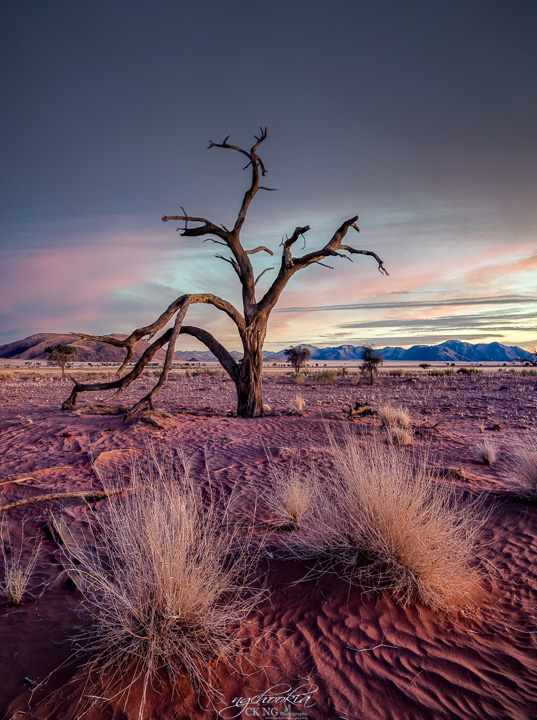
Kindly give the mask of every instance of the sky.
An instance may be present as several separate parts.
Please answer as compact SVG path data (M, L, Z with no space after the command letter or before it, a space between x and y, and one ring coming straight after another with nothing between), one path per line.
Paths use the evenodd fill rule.
M269 132L259 152L268 170L266 183L278 191L256 195L241 235L246 249L265 244L276 252L274 260L261 253L252 257L256 271L271 267L257 285L260 297L277 273L280 240L298 225L309 225L306 252L323 246L343 221L358 213L360 233L347 238L356 247L376 251L391 274L382 276L372 258L334 259L331 269L315 264L293 276L271 317L265 348L272 351L301 343L328 346L373 342L376 346L434 344L450 339L531 346L537 340L537 2L531 0L273 0L0 0L1 185L0 190L0 345L39 332L127 333L154 320L173 299L187 292L211 292L240 305L240 290L232 266L214 257L216 246L175 232L180 223L161 223L161 216L187 213L232 226L250 178L238 153L208 146L230 134L230 141L248 149L261 125ZM205 327L230 349L239 349L240 341L232 322L215 308L197 305L189 308L188 323ZM199 348L194 338L181 337L177 349Z

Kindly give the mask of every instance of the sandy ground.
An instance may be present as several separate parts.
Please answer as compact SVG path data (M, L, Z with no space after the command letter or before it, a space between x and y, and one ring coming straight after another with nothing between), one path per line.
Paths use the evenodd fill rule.
M451 718L487 718L527 720L537 717L537 507L514 498L513 446L536 431L537 379L494 372L481 377L412 378L383 376L381 384L372 387L342 378L337 386L291 385L283 370L267 374L263 396L270 409L264 418L244 421L229 414L236 404L232 382L219 377L175 377L155 403L172 416L159 419L160 428L136 418L124 424L121 416L60 410L61 401L69 395L71 383L27 370L23 375L0 381L0 505L48 493L102 489L93 464L106 465L124 454L108 452L142 448L148 440L157 448L182 449L191 457L194 474L205 479L207 465L213 482L225 491L252 483L263 489L269 474L268 452L285 468L290 453L313 458L327 449L327 425L337 434L346 425L359 436L381 431L375 415L349 424L346 412L350 403L367 402L375 408L387 403L404 407L412 418L415 440L412 448L399 448L400 453L427 452L441 480L466 487L471 494L486 492L491 515L482 537L480 557L495 568L474 611L448 618L418 605L400 606L387 594L366 594L333 575L299 583L305 572L299 563L267 561L269 595L244 631L247 665L239 658L235 667L223 665L214 668L225 696L209 708L183 683L174 697L164 688L150 692L145 717L157 720L268 716L252 702L239 715L223 709L237 698L253 698L276 687L279 693L301 687L312 695L306 706L273 704L271 717L319 720L425 720ZM87 509L83 500L29 504L1 514L16 539L24 519L27 538L44 531L45 541L29 593L20 606L12 607L0 599L0 714L8 718L68 718L67 705L59 707L49 693L69 682L77 668L72 637L90 621L81 611L78 589L62 571L60 551L48 529L52 510L74 528ZM100 703L82 716L88 720L137 717L138 691L134 687L128 700ZM475 447L486 436L495 442L499 459L490 467L476 460ZM116 401L130 406L149 389L156 378L148 374ZM286 414L299 393L306 402L304 415ZM104 400L108 393L80 396L78 407ZM245 515L254 500L245 495ZM77 695L77 686L70 685L67 694Z

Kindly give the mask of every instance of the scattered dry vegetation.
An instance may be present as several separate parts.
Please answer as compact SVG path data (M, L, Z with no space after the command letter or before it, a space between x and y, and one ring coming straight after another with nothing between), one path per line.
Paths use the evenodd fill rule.
M156 463L142 473L135 465L132 469L130 492L112 499L106 507L92 514L87 541L82 540L56 519L55 526L61 538L65 567L82 594L84 606L93 618L93 626L83 637L83 648L91 656L82 671L98 684L98 678L112 675L114 689L121 691L121 678L130 672L136 678L143 678L141 718L148 684L155 682L162 669L173 684L186 673L196 691L210 690L207 672L211 661L226 658L238 650L237 630L259 599L261 591L252 589L248 579L256 556L249 552L248 539L239 542L238 532L230 523L227 511L204 501L188 474L188 466L180 474L164 469Z

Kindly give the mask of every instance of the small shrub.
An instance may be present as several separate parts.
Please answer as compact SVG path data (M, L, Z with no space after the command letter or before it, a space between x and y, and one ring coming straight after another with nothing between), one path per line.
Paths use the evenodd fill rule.
M491 440L487 438L478 444L476 448L476 456L479 462L481 462L486 465L492 465L495 463L497 455L497 448L495 443Z
M433 369L426 374L431 377L450 377L455 375L455 370L452 368L448 368L444 369Z
M523 377L533 377L537 376L537 369L533 368L529 369L524 369L519 373Z
M386 405L379 408L378 414L384 427L389 428L397 427L402 428L409 428L411 424L411 419L407 412L402 407L395 407L388 405Z

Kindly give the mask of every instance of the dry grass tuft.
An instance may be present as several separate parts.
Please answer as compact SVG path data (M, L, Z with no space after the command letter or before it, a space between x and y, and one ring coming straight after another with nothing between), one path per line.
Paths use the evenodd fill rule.
M300 528L304 520L311 513L312 507L319 493L319 488L313 487L313 482L318 479L316 474L303 475L303 463L299 463L299 452L282 454L283 447L278 453L279 457L293 458L290 467L281 467L271 460L271 482L270 489L264 499L273 517L273 522L278 528L292 530Z
M409 428L397 426L386 427L387 435L387 441L389 445L400 446L410 446L413 442L413 431Z
M247 540L239 541L238 531L229 525L227 512L205 502L189 477L187 467L180 477L156 464L143 471L133 465L130 492L110 501L107 506L91 516L91 529L87 541L82 541L57 521L56 528L62 538L65 567L81 591L85 608L93 618L93 626L83 637L83 648L91 654L83 672L97 678L112 674L116 679L131 674L143 683L140 717L143 713L147 688L164 670L173 685L186 673L195 691L210 691L212 686L207 678L212 661L227 658L239 649L237 630L260 598L260 591L251 589L248 579L256 557L248 552Z
M433 473L422 459L415 463L403 461L400 455L392 449L372 443L362 448L348 435L340 445L332 441L332 461L330 469L302 468L294 473L293 484L301 487L308 500L299 520L300 529L286 538L286 553L297 559L316 558L318 570L336 572L352 582L360 583L363 587L388 589L398 601L407 604L416 600L440 611L451 611L470 603L479 580L479 571L471 564L476 552L477 537L484 520L479 501L462 501L456 490L447 484L435 482Z
M305 403L305 402L304 398L300 395L296 395L295 397L294 404L292 408L292 410L298 413L302 413L304 409Z
M38 560L42 544L42 537L35 541L28 557L24 560L23 553L25 543L24 530L24 522L21 531L21 537L18 550L14 548L11 536L6 525L3 521L0 527L0 541L4 566L4 577L0 587L1 592L11 605L19 605L28 588Z
M520 497L534 502L537 501L537 440L535 434L516 445L514 449L514 456L512 464L512 468L516 476L517 483L516 490L516 494Z
M400 428L409 428L411 424L411 419L407 412L402 407L395 407L388 405L386 405L379 408L378 414L384 427L389 428L399 427Z
M14 371L10 370L1 370L0 373L0 380L5 381L12 381L16 379L16 375Z
M488 438L486 438L476 446L476 457L478 461L484 464L489 466L493 465L496 461L497 457L497 447L495 443Z

